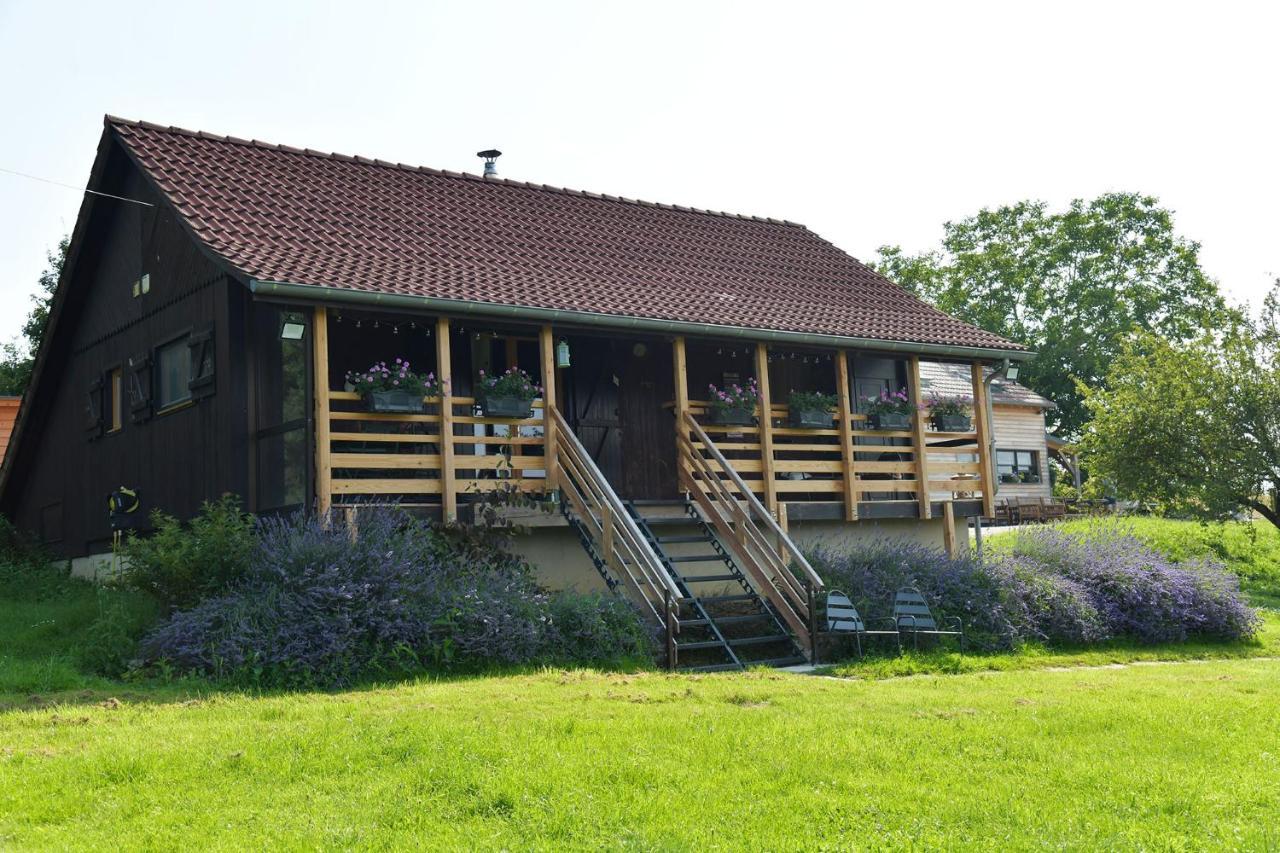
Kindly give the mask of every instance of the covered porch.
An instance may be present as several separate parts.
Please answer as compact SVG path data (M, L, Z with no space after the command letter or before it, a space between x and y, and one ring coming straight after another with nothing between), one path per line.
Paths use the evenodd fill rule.
M864 399L903 388L920 404L920 354L870 351L694 336L618 332L570 325L508 323L472 317L421 316L311 307L304 313L309 327L314 432L313 499L318 510L393 499L442 520L467 519L480 496L500 489L556 501L563 474L557 430L568 430L612 490L625 499L658 499L699 492L720 499L757 499L784 530L795 520L863 520L992 514L990 437L980 359L971 361L974 401L971 431L935 432L926 413L916 410L907 429L870 429ZM371 413L345 381L346 372L402 357L446 380L441 396L426 398L421 414ZM482 371L500 372L513 366L524 370L545 389L525 418L486 417L477 403L476 382ZM707 388L750 380L760 388L753 424L725 425L714 422ZM832 394L838 402L825 429L790 426L787 396L792 390Z

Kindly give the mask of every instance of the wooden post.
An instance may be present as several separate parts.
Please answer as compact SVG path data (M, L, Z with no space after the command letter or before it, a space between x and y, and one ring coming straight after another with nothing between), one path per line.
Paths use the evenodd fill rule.
M840 433L842 469L844 486L845 518L849 521L858 521L857 487L855 469L855 455L853 446L852 425L853 408L851 398L847 356L845 350L838 350L835 355L838 407L838 426Z
M454 455L454 438L453 375L452 376L450 321L445 317L439 317L436 324L437 374L442 381L440 434L442 521L451 522L457 520L457 500Z
M954 509L953 500L945 500L943 504L943 513L944 529L943 534L945 551L949 557L954 558L958 556Z
M765 505L776 517L778 512L777 492L774 465L772 413L769 379L768 349L764 343L758 343L756 349L756 376L759 392L760 417L759 422L763 488Z
M318 305L313 312L313 375L315 418L314 440L315 444L315 484L317 512L323 517L328 515L332 502L332 479L330 427L330 390L327 324L327 308Z
M784 501L779 501L776 514L779 526L784 535L789 534L788 504ZM790 552L785 542L780 539L777 543L778 551L781 560L784 565L790 564Z
M549 494L558 487L557 478L557 443L556 428L551 412L555 409L557 369L556 365L554 340L551 325L544 325L540 331L540 341L543 394L544 450L545 488Z
M988 518L993 518L995 514L995 485L991 454L991 427L987 415L987 387L985 383L983 365L979 360L972 363L972 381L979 464L983 505L983 515Z
M612 513L608 503L601 503L600 509L602 536L602 558L607 566L612 568L614 552L614 534Z
M684 426L685 416L689 409L686 351L685 340L683 336L676 336L673 341L673 369L675 416L675 427L678 439L683 436L687 438L687 432ZM678 442L677 447L677 467L684 465Z
M922 409L922 400L919 357L914 355L910 357L909 393L913 411L912 421L913 425L913 443L915 447L916 476L918 485L917 491L919 506L919 518L924 519L931 519L931 508L928 466L928 456L925 432L925 415Z

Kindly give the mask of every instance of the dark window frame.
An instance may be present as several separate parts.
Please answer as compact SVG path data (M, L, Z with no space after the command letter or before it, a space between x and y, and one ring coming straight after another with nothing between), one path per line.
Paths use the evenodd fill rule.
M996 455L996 463L997 475L1002 483L1013 485L1013 482L1004 480L1005 475L1018 477L1017 483L1038 484L1042 481L1041 466L1041 455L1039 450L1019 448L997 448ZM1008 464L1001 462L1001 454L1013 454L1013 461ZM1025 455L1027 459L1024 465L1019 455ZM1030 474L1031 478L1023 479L1023 472Z
M125 399L127 386L126 367L121 361L107 366L103 373L103 435L115 435L123 430L125 419ZM118 373L120 378L119 395L115 393L116 389L113 383L113 378Z
M190 384L190 340L193 330L189 327L181 332L162 340L151 348L152 366L151 376L152 388L152 397L155 403L155 415L161 415L180 410L191 405L195 401ZM178 348L179 356L187 366L188 373L187 382L182 384L186 393L184 397L165 403L161 398L161 389L163 382L161 374L160 353L171 348Z

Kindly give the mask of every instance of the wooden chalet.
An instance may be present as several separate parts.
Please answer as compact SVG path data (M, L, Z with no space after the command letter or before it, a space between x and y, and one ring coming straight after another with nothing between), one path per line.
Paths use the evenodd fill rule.
M801 554L817 538L905 534L953 547L967 517L990 512L995 491L984 369L1029 355L1020 346L941 314L800 225L311 151L107 118L89 186L76 228L46 337L0 480L0 509L66 559L83 562L112 549L106 495L125 486L138 496L138 518L157 508L185 518L222 493L236 493L257 513L306 509L352 516L362 504L394 501L441 520L469 520L477 501L496 490L517 490L551 504L521 544L551 584L603 583L630 595L660 623L715 626L711 601L764 613L808 655L818 581ZM971 430L939 434L923 415L898 430L869 429L864 398L903 388L919 402L921 360L959 365L977 402ZM371 413L346 382L347 373L398 357L449 382L414 413ZM546 389L526 418L495 418L477 405L478 378L519 366ZM709 415L708 388L753 380L760 386L752 424L717 424ZM792 390L835 394L837 408L819 429L790 426L787 399ZM743 650L723 646L732 663L746 662Z

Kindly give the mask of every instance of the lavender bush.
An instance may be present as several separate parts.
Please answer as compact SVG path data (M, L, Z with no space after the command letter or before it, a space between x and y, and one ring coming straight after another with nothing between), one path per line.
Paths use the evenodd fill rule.
M399 512L386 509L362 513L358 538L337 525L327 529L318 520L301 517L265 521L245 581L230 591L173 615L143 641L144 660L233 682L285 686L340 686L371 677L390 677L414 672L540 661L573 662L565 655L583 650L566 638L555 618L562 599L538 589L528 565L500 549L454 540ZM596 642L590 659L616 659L635 655L647 639L634 611L596 608L595 625L613 625L612 632L591 628L590 606L575 604L577 617L567 631L596 630Z
M884 538L850 547L820 546L810 555L810 561L829 589L838 589L847 593L866 619L889 617L895 592L904 585L917 587L933 607L936 616L957 616L963 621L967 639L980 648L1009 648L1023 636L1025 616L1021 602L1011 595L1013 583L1001 566L984 563L969 557L949 558L940 550L907 540Z
M917 586L939 616L958 616L963 620L968 638L978 647L1007 648L1029 640L1058 645L1081 645L1119 639L1150 643L1183 641L1193 637L1232 640L1251 639L1260 624L1256 613L1241 600L1238 580L1220 564L1211 560L1177 563L1117 530L1101 530L1089 535L1072 535L1048 528L1019 534L1011 553L982 561L967 556L953 559L933 548L901 540L884 539L848 548L819 547L810 558L829 588L845 590L868 619L890 615L894 591L903 586Z
M1120 530L1105 527L1085 534L1067 534L1051 528L1019 533L1009 560L1020 572L1051 576L1074 583L1096 610L1100 629L1109 637L1125 637L1148 643L1186 640L1193 636L1232 640L1252 637L1259 625L1257 614L1241 600L1238 579L1219 562L1203 559L1178 563Z

